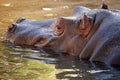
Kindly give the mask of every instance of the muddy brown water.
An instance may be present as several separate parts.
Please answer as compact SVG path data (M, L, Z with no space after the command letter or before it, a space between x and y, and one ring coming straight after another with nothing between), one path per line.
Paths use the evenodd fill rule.
M120 70L118 66L118 68L114 68L106 65L102 63L94 63L77 59L71 56L67 55L58 54L51 52L44 53L43 51L39 51L32 49L26 48L22 48L18 46L14 47L10 44L5 42L5 33L7 29L7 26L15 21L20 17L25 17L31 19L35 19L39 20L53 18L61 16L70 16L72 13L73 9L77 6L86 6L90 8L99 8L99 4L100 5L102 0L0 0L0 80L120 80ZM120 1L118 0L106 0L109 6L109 8L120 9Z

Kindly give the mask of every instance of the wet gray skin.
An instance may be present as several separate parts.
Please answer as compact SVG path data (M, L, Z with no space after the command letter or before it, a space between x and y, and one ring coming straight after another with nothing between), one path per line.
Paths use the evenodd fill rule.
M120 19L119 10L108 10L105 8L106 10L102 9L95 9L91 10L87 8L85 8L86 9L79 7L82 9L84 9L82 11L75 13L74 12L75 16L71 17L61 17L57 19L52 19L40 21L31 20L27 19L19 19L16 23L9 26L8 34L7 38L12 42L19 45L25 45L36 46L40 48L45 48L50 49L56 52L67 53L68 53L71 55L77 56L80 55L80 58L84 58L89 60L92 61L99 61L104 62L107 64L115 64L120 65L119 60L120 54L119 46L120 48L120 35L119 37L120 31ZM86 14L83 15L84 10L85 10ZM80 13L80 15L77 14Z
M105 62L107 64L111 64L120 65L119 59L120 55L120 35L119 37L120 31L120 17L119 10L106 10L100 9L102 10L94 9L96 10L92 10L88 13L87 14L88 18L90 18L92 20L91 18L94 18L94 20L92 29L88 36L86 37L88 40L85 47L84 48L81 52L80 54L80 58L90 59L88 60L93 61L98 61Z

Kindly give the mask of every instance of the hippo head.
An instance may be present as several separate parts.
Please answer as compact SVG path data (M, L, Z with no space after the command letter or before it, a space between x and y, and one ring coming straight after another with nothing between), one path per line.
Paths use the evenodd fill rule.
M7 39L13 43L16 44L24 46L25 45L30 46L34 46L45 49L50 49L56 52L68 53L72 55L79 55L79 54L84 46L86 42L87 39L86 38L88 35L91 29L92 25L92 21L85 15L79 19L75 18L77 17L61 17L57 19L42 20L42 21L31 20L23 18L17 20L15 24L10 25L7 34Z

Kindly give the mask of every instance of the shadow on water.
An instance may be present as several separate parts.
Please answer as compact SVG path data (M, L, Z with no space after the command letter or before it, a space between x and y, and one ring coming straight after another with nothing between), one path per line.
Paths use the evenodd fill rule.
M39 80L38 77L42 77L43 79L43 80L47 80L50 79L48 74L51 73L53 74L49 74L55 78L51 80L119 80L120 76L120 72L119 69L111 67L99 62L90 62L85 60L81 60L77 58L66 54L56 53L53 52L49 50L46 51L33 49L26 48L22 48L18 46L10 46L11 44L5 46L9 47L8 46L11 48L7 48L11 51L16 53L13 53L9 54L10 60L11 58L14 62L13 58L18 58L18 62L16 59L15 62L17 63L14 63L19 65L15 66L14 67L14 68L18 68L20 67L21 69L22 70L28 68L26 69L30 69L32 71L31 75L30 74L28 74L22 78L23 79L28 80L26 79L30 79L32 80L34 78L35 80ZM44 76L37 75L33 72L36 70L39 72L37 73L41 72L48 78L43 77ZM30 66L38 64L39 68L37 66L31 67ZM21 64L18 63L20 63L20 59L22 61ZM54 68L50 66L53 65L54 65ZM18 66L21 65L25 64L24 65L24 66ZM20 72L20 75L17 77L19 78L21 74ZM43 66L46 64L47 64L47 66ZM14 71L11 72L15 73ZM28 63L29 65L29 66L27 65ZM39 67L42 66L44 67ZM45 72L43 71L46 70ZM32 76L32 78L30 77L31 76ZM21 80L21 78L19 79L20 80ZM27 67L25 68L23 67ZM7 71L9 71L8 69ZM10 61L11 63L11 60ZM31 64L32 63L34 64Z
M29 0L29 3L28 0L0 0L0 80L119 80L120 78L120 68L114 68L106 65L102 63L94 62L90 62L83 60L79 60L78 58L67 55L64 55L60 53L55 53L51 51L36 50L34 49L26 48L22 48L19 46L15 46L6 42L3 42L5 36L4 34L7 29L8 25L13 22L20 17L26 17L32 19L43 19L54 18L60 16L70 16L74 7L82 5L85 6L92 8L98 7L100 4L101 0L52 0ZM107 0L107 3L110 5L109 8L115 8L120 9L119 5L120 1L118 0Z

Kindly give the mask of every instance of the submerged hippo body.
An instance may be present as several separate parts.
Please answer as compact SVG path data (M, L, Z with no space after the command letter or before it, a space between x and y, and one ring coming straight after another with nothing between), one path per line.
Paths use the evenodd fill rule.
M119 59L120 57L120 14L117 13L119 12L110 11L106 10L102 10L102 9L100 10L92 10L88 13L87 14L88 17L93 18L94 18L93 26L91 31L87 37L85 38L88 38L88 41L85 46L83 50L81 51L80 56L82 58L89 59L91 61L101 61L107 63L114 64L118 64L120 65ZM88 36L93 35L90 37Z
M116 64L120 65L120 63L118 60L120 56L120 17L119 10L107 10L105 6L105 9L95 9L91 10L88 8L82 7L78 7L75 11L73 15L75 16L71 17L61 17L57 19L52 19L40 21L31 20L27 19L20 19L15 23L17 24L10 25L7 34L7 39L12 42L19 45L24 45L37 46L35 47L50 49L56 52L67 53L76 56L80 55L80 58L83 58L88 59L92 61L99 61L104 62L110 64ZM86 12L86 14L83 15L83 12Z

